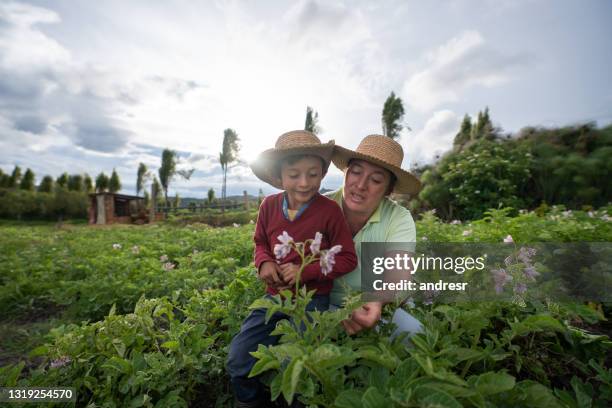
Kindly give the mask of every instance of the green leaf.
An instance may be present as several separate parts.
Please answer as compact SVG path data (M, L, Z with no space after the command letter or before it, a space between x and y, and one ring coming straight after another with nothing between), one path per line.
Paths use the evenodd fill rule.
M167 341L161 344L161 347L164 348L175 351L176 350L179 348L180 344L178 341L174 340L172 341Z
M285 370L283 374L282 385L282 391L285 398L288 403L291 404L300 378L301 373L303 369L304 362L302 358L300 358L291 361Z
M477 376L472 376L468 381L476 390L480 395L491 395L510 390L515 386L515 378L508 374L500 372L499 373L493 372L488 372Z
M320 346L310 353L308 357L309 362L312 366L323 369L328 368L340 368L349 365L355 361L357 357L356 354L349 349L343 349L333 344L325 344Z
M274 358L270 356L265 356L257 361L250 372L248 377L251 378L256 376L266 371L274 369L280 369L280 365L279 361Z
M25 362L22 361L17 364L4 367L0 367L0 378L3 380L1 386L6 387L15 387L18 379L22 371L25 366Z
M582 383L578 377L574 376L570 382L571 385L575 393L577 402L578 402L578 407L583 408L591 408L592 404L593 389L591 384L586 384Z
M351 390L346 390L340 393L336 398L334 402L334 408L359 408L363 407L362 401L363 391L353 389Z
M462 405L452 396L444 391L441 390L430 385L424 385L426 386L421 386L415 389L414 393L419 402L419 406L443 407L454 408L462 408Z
M47 346L43 345L38 347L37 347L31 351L28 355L30 357L36 357L48 354L49 350L49 349Z
M373 387L369 387L363 395L361 400L363 408L388 408L389 400L377 389Z
M101 366L103 368L108 368L116 370L122 373L127 374L132 371L132 367L130 363L122 358L115 356L111 357L106 363Z

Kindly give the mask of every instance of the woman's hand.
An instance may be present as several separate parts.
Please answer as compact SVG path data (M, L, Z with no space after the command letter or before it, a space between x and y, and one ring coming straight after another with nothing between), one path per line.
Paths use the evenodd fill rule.
M350 335L356 334L365 329L373 328L381 318L382 308L382 302L368 302L353 312L350 317L342 322L346 332Z
M294 286L299 269L298 265L291 263L286 263L279 266L280 270L280 274L286 286Z

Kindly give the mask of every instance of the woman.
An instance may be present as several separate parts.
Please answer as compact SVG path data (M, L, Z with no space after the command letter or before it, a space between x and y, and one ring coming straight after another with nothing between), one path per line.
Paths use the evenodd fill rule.
M330 303L337 307L341 305L346 286L355 291L361 290L361 242L403 242L412 243L416 242L416 231L414 222L409 211L386 197L393 192L416 195L422 186L417 178L401 168L403 157L403 148L396 142L387 136L371 135L364 138L355 151L336 146L331 160L339 169L344 171L344 180L343 187L335 192L329 193L329 197L337 201L341 207L352 234L359 262L355 270L335 280L331 295ZM350 319L342 322L348 334L355 334L365 329L374 327L380 319L383 305L382 301L366 302L366 304L353 312ZM420 322L399 308L394 314L393 321L398 327L398 332L419 332L421 328Z

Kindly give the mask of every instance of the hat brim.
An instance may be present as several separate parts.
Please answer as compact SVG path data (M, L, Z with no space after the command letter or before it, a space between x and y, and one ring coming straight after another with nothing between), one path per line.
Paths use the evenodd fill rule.
M281 160L287 157L299 155L310 155L320 157L325 163L325 167L322 172L325 173L330 165L335 143L332 140L324 144L312 146L303 146L287 148L275 148L269 149L261 153L254 161L250 163L250 167L255 175L261 180L280 190L283 190L281 181L276 173L276 167Z
M412 196L417 196L422 187L421 182L412 174L394 165L369 155L364 154L336 145L332 157L332 161L336 167L343 171L348 167L350 160L355 159L363 160L384 168L392 173L396 178L396 183L393 192L400 194L409 194Z

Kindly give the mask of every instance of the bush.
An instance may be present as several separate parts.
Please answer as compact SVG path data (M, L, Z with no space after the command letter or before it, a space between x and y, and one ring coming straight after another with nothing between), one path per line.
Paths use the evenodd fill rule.
M0 189L0 218L17 219L42 219L87 218L88 198L86 193L59 189L54 193L40 192L12 189Z

